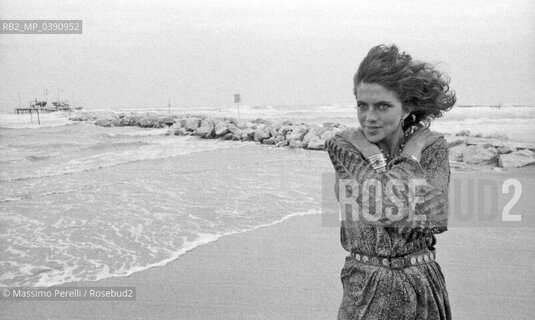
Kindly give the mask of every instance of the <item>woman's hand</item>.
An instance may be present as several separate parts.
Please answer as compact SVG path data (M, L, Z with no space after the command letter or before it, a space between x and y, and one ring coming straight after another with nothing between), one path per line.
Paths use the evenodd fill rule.
M441 135L437 133L433 132L427 128L420 128L411 135L408 140L405 144L403 151L403 153L413 156L420 160L421 155L422 151L438 139Z
M381 152L378 146L372 143L367 140L362 129L358 127L358 129L347 130L342 133L343 136L355 146L364 157L368 158L369 156L377 154Z

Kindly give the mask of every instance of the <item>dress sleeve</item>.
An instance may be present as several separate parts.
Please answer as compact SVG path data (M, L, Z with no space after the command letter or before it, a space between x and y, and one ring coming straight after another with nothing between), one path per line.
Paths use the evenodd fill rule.
M366 200L362 192L358 192L355 199L360 209L367 208L370 214L380 215L379 219L373 223L381 224L388 228L392 228L408 237L417 234L434 234L443 232L447 230L448 205L448 190L450 173L447 144L442 136L423 151L421 163L401 154L388 163L386 172L377 173L371 165L353 145L341 135L337 134L326 142L327 151L337 174L337 184L339 184L338 178L343 179L345 183L354 181L361 189L367 179L378 183L374 186L380 186L381 190L374 188L368 188L370 196ZM387 209L391 213L395 212L396 218L392 219L387 218ZM433 169L431 175L426 173L428 166Z

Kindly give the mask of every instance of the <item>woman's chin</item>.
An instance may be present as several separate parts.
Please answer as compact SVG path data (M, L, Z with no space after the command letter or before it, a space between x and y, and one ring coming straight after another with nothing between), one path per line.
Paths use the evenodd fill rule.
M367 134L365 131L365 137L370 143L374 143L375 144L380 141L381 141L381 136L375 134L373 135Z

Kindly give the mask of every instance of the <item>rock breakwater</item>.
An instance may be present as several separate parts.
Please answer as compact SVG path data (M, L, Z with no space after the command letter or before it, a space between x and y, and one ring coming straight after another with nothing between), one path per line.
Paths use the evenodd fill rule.
M278 147L301 148L312 150L325 150L325 141L339 132L348 128L344 125L327 121L321 125L310 125L303 122L286 121L276 122L264 119L248 120L239 120L227 117L220 118L203 115L196 115L190 114L180 115L128 114L105 114L86 112L72 115L71 121L91 121L96 125L105 127L134 126L145 128L168 128L167 134L179 136L190 135L206 139L214 139L244 141L249 141ZM504 168L516 168L535 164L535 153L527 146L518 145L500 137L485 137L471 136L469 130L463 130L454 135L444 135L449 144L449 153L450 161L461 162L472 165L483 165Z

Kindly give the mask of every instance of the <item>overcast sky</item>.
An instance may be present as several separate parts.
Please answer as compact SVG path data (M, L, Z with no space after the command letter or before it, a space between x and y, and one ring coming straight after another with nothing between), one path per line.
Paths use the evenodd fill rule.
M211 106L232 104L232 94L240 92L246 105L312 104L340 104L353 102L352 78L360 61L373 45L395 43L416 58L436 63L449 74L460 104L535 104L535 6L532 1L436 1L294 1L224 1L0 1L0 19L83 19L83 35L0 35L0 109L8 110L17 106L19 89L23 105L33 98L42 98L44 88L48 88L49 98L56 99L59 87L61 99L73 96L87 107L165 107L169 97L174 106Z

